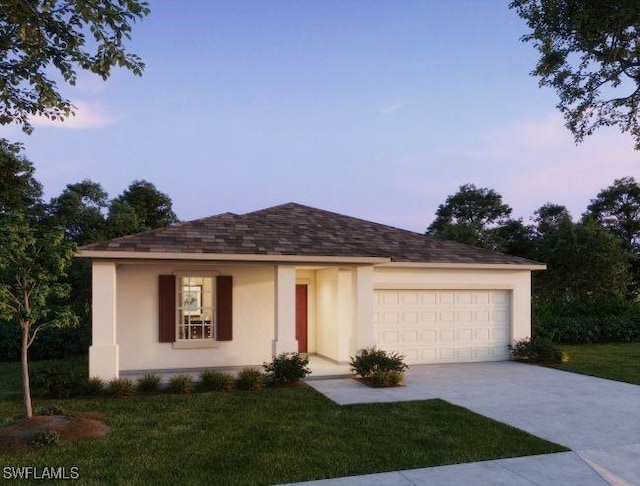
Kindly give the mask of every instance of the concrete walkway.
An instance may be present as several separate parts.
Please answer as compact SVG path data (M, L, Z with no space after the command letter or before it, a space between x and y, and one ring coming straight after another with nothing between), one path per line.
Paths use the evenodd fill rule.
M412 366L407 373L406 386L398 388L372 389L351 379L315 380L307 383L337 403L344 405L358 403L387 402L439 398L570 448L572 452L437 467L311 482L306 484L339 485L416 485L420 484L439 485L471 484L512 485L640 485L640 386L622 383L513 362Z

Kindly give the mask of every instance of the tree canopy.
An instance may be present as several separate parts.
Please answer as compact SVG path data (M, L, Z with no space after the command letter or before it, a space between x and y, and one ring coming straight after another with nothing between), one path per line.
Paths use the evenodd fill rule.
M58 82L62 81L71 85L76 84L78 70L90 71L107 80L113 67L118 66L140 75L145 67L139 56L126 52L125 43L130 37L133 23L148 15L149 9L146 2L137 0L99 1L39 0L4 0L0 9L0 125L18 124L26 134L34 130L29 119L33 116L43 116L50 119L63 120L73 113L74 107L61 91Z
M144 180L137 180L130 184L128 188L118 197L113 200L109 213L109 218L114 222L121 224L123 229L128 227L122 220L129 215L129 225L133 224L131 217L135 216L137 220L137 227L125 234L167 226L177 223L178 219L172 209L172 202L170 197L156 188L154 184Z
M572 133L576 142L580 142L601 126L617 126L621 131L630 133L634 138L636 149L640 149L640 4L637 0L513 0L510 5L527 24L531 32L522 37L523 41L532 43L541 55L532 74L539 77L540 85L553 88L559 97L558 107L564 117L567 127Z
M427 229L427 234L442 238L482 247L495 249L497 244L494 235L494 228L508 220L512 210L508 205L502 202L502 196L493 189L479 188L472 184L465 184L460 186L458 192L453 195L448 196L444 204L439 205L435 219Z
M42 203L42 186L34 177L34 169L33 165L26 157L20 156L15 153L2 144L0 144L0 216L14 210L24 210L31 213L34 208Z

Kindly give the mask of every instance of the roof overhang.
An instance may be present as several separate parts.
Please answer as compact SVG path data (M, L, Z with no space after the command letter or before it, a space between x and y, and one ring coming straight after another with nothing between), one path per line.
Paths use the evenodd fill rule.
M111 251L93 250L81 250L77 252L77 257L98 260L103 260L124 262L129 261L179 261L253 263L292 263L315 264L343 264L376 265L389 263L392 259L385 257L322 256L296 255L228 254L198 253L168 252Z
M489 270L499 270L522 271L522 270L535 271L546 270L547 264L537 263L526 264L512 263L458 263L436 262L391 262L379 265L382 268L410 268L433 269L466 269Z

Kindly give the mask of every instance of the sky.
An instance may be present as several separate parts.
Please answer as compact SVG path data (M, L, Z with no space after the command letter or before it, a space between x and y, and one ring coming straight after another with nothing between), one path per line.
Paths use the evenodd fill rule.
M624 176L638 177L639 152L634 151L632 138L613 129L601 130L576 147L556 108L557 96L530 75L538 57L533 47L520 41L526 26L504 0L321 0L150 0L151 14L134 26L128 49L142 57L147 66L142 78L117 69L107 81L82 72L74 89L64 89L77 109L76 116L60 124L34 118L35 133L26 137L15 127L1 127L0 136L23 142L47 198L58 196L67 184L87 179L100 183L112 198L118 196L133 180L146 179L172 198L174 210L182 221L228 212L241 213L292 201L422 233L433 220L438 207L465 182L496 190L513 209L512 215L528 222L535 210L547 202L566 205L576 219L598 192Z

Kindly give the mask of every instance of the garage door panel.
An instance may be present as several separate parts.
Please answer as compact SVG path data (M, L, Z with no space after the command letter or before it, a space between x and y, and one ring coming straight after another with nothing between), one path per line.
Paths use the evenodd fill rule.
M507 359L510 333L510 295L509 291L483 290L475 291L432 290L426 291L378 290L375 297L375 314L374 318L377 342L379 348L402 353L409 364Z

